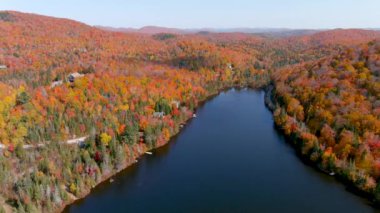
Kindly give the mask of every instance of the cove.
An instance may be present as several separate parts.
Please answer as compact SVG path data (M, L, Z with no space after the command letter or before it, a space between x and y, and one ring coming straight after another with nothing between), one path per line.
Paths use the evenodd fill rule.
M373 212L377 211L366 200L346 190L345 186L332 178L303 163L297 155L295 151L286 141L282 134L275 129L271 112L267 109L264 103L264 91L246 89L240 90L232 89L222 93L208 101L197 110L197 117L189 122L182 131L165 146L153 151L153 155L145 155L138 159L138 163L131 166L114 177L114 183L106 182L98 186L86 197L67 207L65 212L222 212Z

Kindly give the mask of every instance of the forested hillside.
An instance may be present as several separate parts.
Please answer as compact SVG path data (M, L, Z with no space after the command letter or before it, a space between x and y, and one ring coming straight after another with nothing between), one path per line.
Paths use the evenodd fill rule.
M3 10L0 15L0 170L0 205L6 210L48 212L60 210L63 206L84 195L94 186L116 172L135 162L136 157L148 150L165 144L193 114L199 103L222 89L237 86L262 87L272 82L275 87L274 96L279 108L275 112L276 121L289 135L296 134L307 139L305 152L329 170L354 167L365 173L358 173L366 180L362 188L373 191L380 173L377 157L379 129L379 44L372 41L380 36L377 32L361 30L338 30L318 33L313 35L277 38L237 33L205 33L181 35L163 33L154 35L132 34L105 31L73 21ZM86 137L85 142L66 143L72 138ZM359 176L348 175L349 180L357 181Z
M359 188L371 193L375 192L377 199L380 195L380 187L375 186L380 178L379 150L380 140L379 136L380 132L380 84L379 80L380 72L380 43L375 41L352 48L348 48L333 56L310 63L305 63L295 66L284 68L273 74L275 89L273 96L278 105L274 113L276 122L293 140L302 153L310 158L310 160L317 163L328 172L337 172L344 178L352 182Z

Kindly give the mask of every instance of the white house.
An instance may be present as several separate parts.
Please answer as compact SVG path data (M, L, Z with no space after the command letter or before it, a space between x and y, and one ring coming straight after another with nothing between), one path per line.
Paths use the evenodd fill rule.
M165 112L154 112L153 115L153 117L158 118L163 118L165 114L163 113Z
M144 132L140 131L139 132L138 136L139 134L139 138L145 137L144 136Z
M227 66L228 69L233 70L233 65L230 63L228 63Z
M8 68L7 67L6 65L0 65L0 70L4 70Z
M51 84L51 88L53 88L59 86L63 84L63 81L61 80L57 81L55 81Z

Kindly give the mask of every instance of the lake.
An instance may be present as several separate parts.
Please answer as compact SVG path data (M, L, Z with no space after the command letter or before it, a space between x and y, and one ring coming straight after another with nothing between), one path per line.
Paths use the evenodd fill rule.
M303 163L294 150L285 140L281 133L276 130L271 112L264 106L264 92L250 89L238 90L233 89L222 93L207 102L197 110L197 117L189 122L179 135L173 138L168 145L153 151L153 155L145 155L139 159L137 164L133 165L114 177L114 183L106 182L95 188L90 195L66 208L66 212L173 212L318 212L372 212L376 211L366 200L346 190L345 186L332 178Z

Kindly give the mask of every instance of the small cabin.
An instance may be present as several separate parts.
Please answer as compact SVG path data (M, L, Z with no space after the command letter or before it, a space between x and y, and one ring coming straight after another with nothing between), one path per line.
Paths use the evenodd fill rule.
M228 63L227 66L228 69L233 70L233 65L230 63Z
M61 80L57 81L55 81L51 84L51 88L54 88L63 84L63 81Z
M70 83L74 83L75 79L79 78L84 77L84 75L77 72L73 73L72 73L68 76L68 80Z
M138 137L139 135L139 141L142 142L144 141L144 132L143 131L139 131Z
M175 100L171 102L171 105L177 108L177 110L180 106L180 102Z
M138 136L139 134L139 138L145 137L144 136L144 132L143 131L139 131Z
M153 115L153 117L158 118L163 118L165 114L163 113L165 112L154 112Z
M7 67L6 65L0 65L0 70L4 70L8 68Z

